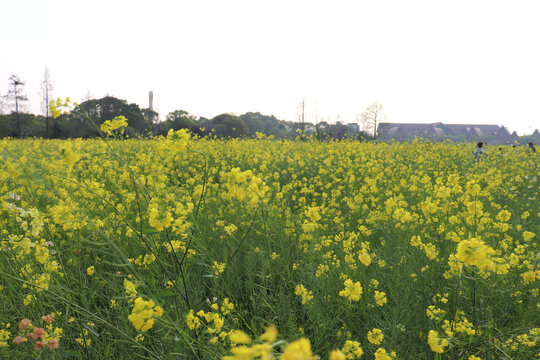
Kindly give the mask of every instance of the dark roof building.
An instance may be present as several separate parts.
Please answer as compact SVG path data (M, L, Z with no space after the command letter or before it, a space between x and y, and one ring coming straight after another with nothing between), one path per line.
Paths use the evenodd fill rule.
M502 144L513 143L516 139L517 133L511 135L506 127L497 125L471 124L444 124L439 122L430 124L420 123L381 123L378 128L378 138L381 140L411 140L416 137L421 138L428 138L436 140L442 140L449 139L461 141L473 141L482 140L488 142Z
M495 135L495 141L500 144L509 144L513 142L511 136L509 132L505 127L501 126Z
M519 137L516 131L514 131L511 135L512 140L513 142L518 141L519 143Z

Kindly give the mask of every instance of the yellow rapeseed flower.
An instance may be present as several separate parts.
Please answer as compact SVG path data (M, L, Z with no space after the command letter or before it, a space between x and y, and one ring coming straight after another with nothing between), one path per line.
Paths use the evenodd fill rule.
M295 295L303 297L302 298L302 304L310 303L309 302L313 299L313 295L312 292L307 290L302 284L298 284L295 288Z
M89 266L91 267L88 267L86 271L89 276L92 276L95 272L94 266Z
M387 303L386 293L384 292L380 292L376 290L374 295L377 305L382 306L386 303Z
M276 340L278 333L278 332L277 328L273 325L272 325L268 327L267 327L264 333L259 337L260 339L261 340L267 342L272 343Z
M339 350L332 350L330 354L330 360L346 360L347 358L343 352Z
M472 238L470 239L461 241L457 247L456 258L466 264L470 266L475 266L479 268L477 269L483 270L492 264L492 262L489 257L491 255L495 253L495 251L478 238Z
M102 131L109 136L112 136L114 131L118 129L122 129L120 133L124 133L122 128L124 128L128 126L128 122L126 117L121 115L120 115L111 120L107 120L103 123L102 123L100 127L101 131Z
M439 338L437 331L431 330L430 330L428 334L428 343L432 351L438 353L442 353L444 352L444 348L448 346L448 340Z
M380 345L382 342L384 338L384 336L381 330L377 328L374 328L374 329L368 332L367 338L370 343L376 345Z
M348 279L344 281L345 289L339 292L339 295L346 298L351 301L359 301L363 291L363 289L360 283L361 282L354 282L350 279Z
M279 360L315 360L319 358L312 354L311 345L309 340L305 338L301 338L289 344L288 344Z
M243 344L247 344L251 342L251 338L246 333L241 330L233 330L229 335L229 339L232 343Z

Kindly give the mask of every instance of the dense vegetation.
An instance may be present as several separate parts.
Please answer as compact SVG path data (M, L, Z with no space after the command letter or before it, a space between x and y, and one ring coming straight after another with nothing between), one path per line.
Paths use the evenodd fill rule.
M539 356L540 260L537 255L540 218L538 177L540 168L538 155L521 148L503 153L493 148L480 160L473 159L470 145L422 142L381 144L356 142L270 141L260 134L258 140L198 139L183 130L153 139L4 140L0 142L0 229L0 355L12 358L161 359L256 359L315 359L314 354L330 359L507 359L531 359ZM127 123L121 118L103 124L104 135L118 133Z
M317 125L280 120L273 116L264 115L257 112L251 112L238 116L231 114L221 114L211 119L199 118L183 110L172 111L166 116L164 121L159 121L159 114L149 109L141 109L139 105L109 96L103 98L85 101L56 118L24 113L13 113L6 115L0 115L0 137L16 137L71 138L89 138L99 136L99 125L106 121L118 116L124 116L129 122L124 134L130 137L146 137L167 134L169 130L189 129L193 133L203 136L210 135L222 138L231 137L254 137L258 133L277 138L295 138L301 129L306 133L318 134L319 138L333 138L337 139L359 137L370 138L366 134L358 132L352 128L340 123L331 125L325 122ZM20 135L18 129L17 116L20 124Z

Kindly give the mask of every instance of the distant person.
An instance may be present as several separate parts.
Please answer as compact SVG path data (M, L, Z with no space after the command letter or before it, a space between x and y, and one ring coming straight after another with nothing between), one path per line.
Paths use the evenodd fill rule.
M482 157L486 155L486 148L484 147L484 143L480 141L481 142L478 142L474 151L473 152L474 155L477 162L479 162Z
M528 148L529 152L536 153L536 149L533 143L531 142L528 143L529 149Z

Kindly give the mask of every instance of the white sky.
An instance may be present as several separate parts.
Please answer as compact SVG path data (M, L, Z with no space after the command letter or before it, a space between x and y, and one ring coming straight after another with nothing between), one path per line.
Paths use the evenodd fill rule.
M168 112L179 109L210 118L224 112L242 113L256 111L287 120L297 120L300 102L305 98L309 119L315 121L315 114L333 123L339 114L344 122L356 122L355 117L374 101L383 103L388 122L494 123L525 134L540 126L540 1L512 0L432 0L280 1L237 0L145 1L92 0L0 0L0 95L8 91L10 74L17 74L25 81L30 111L40 112L39 84L43 81L44 68L48 66L54 88L54 95L79 101L90 92L95 99L109 94L147 108L149 91L154 90L154 106L163 119Z

